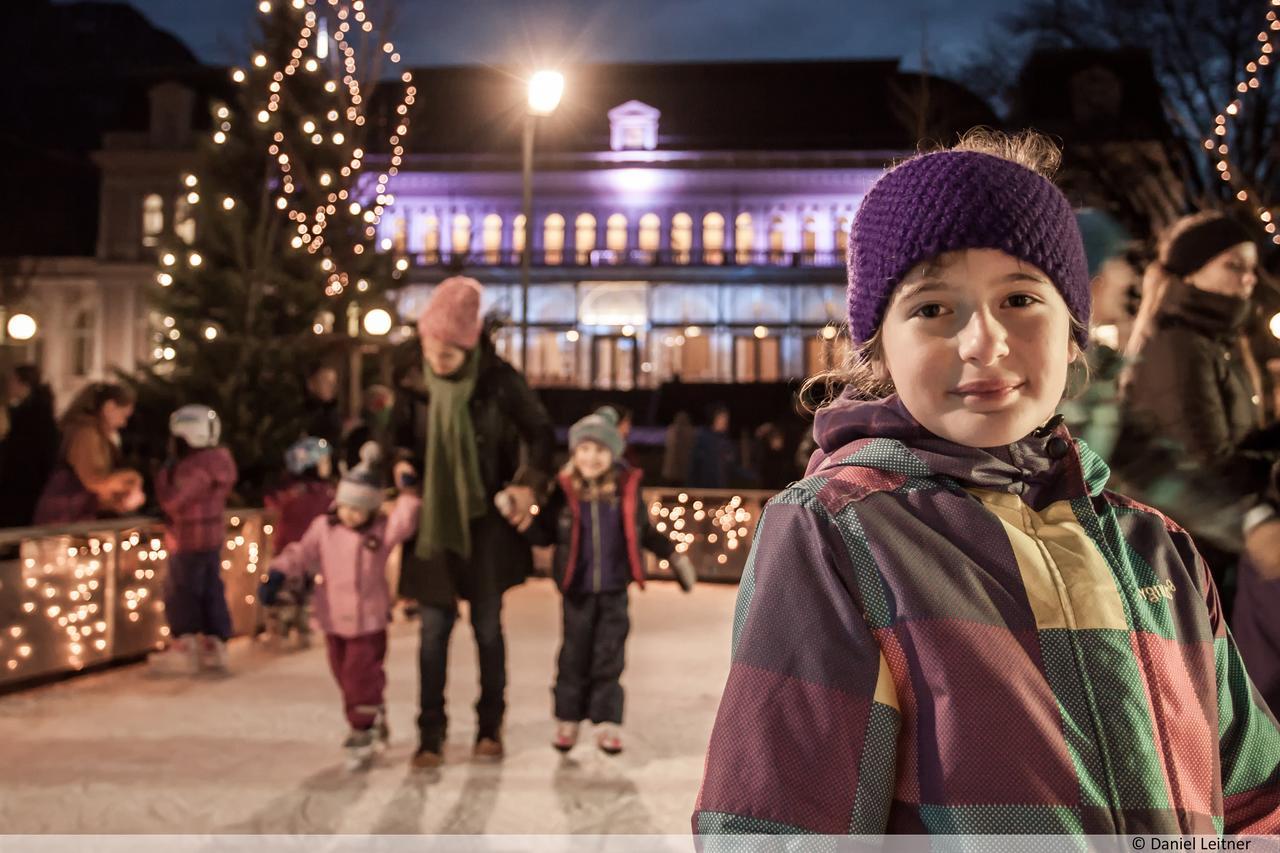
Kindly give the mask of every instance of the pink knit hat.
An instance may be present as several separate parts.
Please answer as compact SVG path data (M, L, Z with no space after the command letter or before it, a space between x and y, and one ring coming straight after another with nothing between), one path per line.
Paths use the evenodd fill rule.
M456 276L444 280L435 289L419 317L418 324L419 337L430 337L467 350L475 348L478 343L482 327L481 302L483 287L477 280L468 277Z

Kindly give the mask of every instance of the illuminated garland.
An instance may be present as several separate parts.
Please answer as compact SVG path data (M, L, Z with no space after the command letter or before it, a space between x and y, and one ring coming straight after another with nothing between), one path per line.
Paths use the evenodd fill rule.
M1230 187L1232 183L1232 174L1230 166L1229 123L1241 113L1243 106L1241 97L1237 97L1221 110L1214 120L1213 135L1205 139L1203 143L1206 150L1211 152L1217 157L1216 170L1220 179ZM1244 66L1246 77L1236 84L1235 90L1238 96L1246 95L1250 90L1260 88L1259 76L1260 68L1272 64L1271 56L1274 50L1271 32L1280 31L1280 17L1274 7L1265 15L1268 25L1258 33L1257 40L1260 44L1258 55ZM1280 235L1271 213L1265 206L1257 205L1255 212L1267 233L1272 235L1273 243L1280 244ZM1234 195L1239 202L1260 201L1246 188L1241 188ZM1280 0L1270 0L1270 6L1280 7Z
M338 297L351 283L349 274L327 246L324 233L338 215L340 205L365 225L351 252L358 256L373 250L378 225L393 196L387 193L389 179L398 173L405 151L403 143L409 128L408 114L417 94L410 71L400 74L405 94L396 109L397 123L387 140L391 155L389 168L378 177L373 205L365 209L353 196L356 179L368 154L339 128L325 129L325 124L345 120L358 128L367 125L367 100L360 90L356 52L350 41L353 26L370 34L375 28L362 0L287 0L295 10L304 11L295 46L284 67L268 71L269 57L260 51L252 57L253 72L232 68L231 77L236 84L248 85L251 72L265 79L264 101L251 120L262 126L271 124L280 109L285 80L300 73L319 73L330 49L330 38L341 54L344 74L340 82L329 79L323 88L335 101L322 117L306 117L300 125L301 139L296 141L281 127L276 127L267 150L276 165L281 187L274 206L286 215L297 230L290 242L293 249L321 255L320 266L326 277L325 295ZM308 142L311 146L332 145L342 153L344 162L336 174L326 169L314 177L320 187L329 190L314 207L299 203L292 164ZM225 105L215 109L214 145L224 145L232 131L231 110ZM157 281L163 288L172 285L174 278L170 270L180 262L175 252L165 252ZM200 203L199 179L190 173L183 178L189 206ZM315 7L327 2L338 29L331 37L326 33L330 18L317 13ZM173 347L163 340L155 351L157 359L173 360ZM398 64L402 58L389 40L381 46L391 64ZM227 195L218 201L218 209L228 213L236 209L238 201ZM257 10L264 15L273 13L273 0L260 0ZM197 252L189 252L185 260L192 269L203 261ZM217 328L209 327L203 331L207 340L216 338ZM369 283L362 279L355 283L360 292L368 289Z

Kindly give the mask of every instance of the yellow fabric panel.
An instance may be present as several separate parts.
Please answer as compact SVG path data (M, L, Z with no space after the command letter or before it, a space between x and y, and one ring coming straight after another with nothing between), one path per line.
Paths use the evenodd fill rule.
M1068 501L1056 502L1037 514L1016 495L982 489L969 489L1000 520L1012 547L1039 628L1102 629L1127 630L1128 625L1113 572L1077 520Z
M873 697L874 701L892 708L897 711L901 711L896 693L896 689L886 660L882 652L879 658L878 677Z

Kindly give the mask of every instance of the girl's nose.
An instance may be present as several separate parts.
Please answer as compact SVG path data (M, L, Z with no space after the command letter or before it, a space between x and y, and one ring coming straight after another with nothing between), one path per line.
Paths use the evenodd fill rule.
M959 335L959 355L965 361L979 365L991 364L1008 354L1007 334L1002 324L987 311L975 311L969 318Z

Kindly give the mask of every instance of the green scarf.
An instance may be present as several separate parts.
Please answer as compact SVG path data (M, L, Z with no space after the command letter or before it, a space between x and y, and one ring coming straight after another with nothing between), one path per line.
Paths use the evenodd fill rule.
M449 550L466 559L470 559L472 548L470 521L485 514L487 507L486 495L480 471L475 433L469 407L479 372L479 348L471 351L459 372L448 378L437 377L428 364L424 364L423 374L429 397L422 508L415 552L420 558L429 559Z

